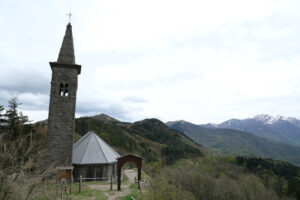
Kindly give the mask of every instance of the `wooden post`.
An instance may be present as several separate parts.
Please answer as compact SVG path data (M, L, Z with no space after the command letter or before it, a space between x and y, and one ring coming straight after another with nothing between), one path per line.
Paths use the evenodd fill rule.
M140 185L141 177L141 169L139 166L138 171L138 189L141 189Z
M121 170L118 166L118 189L120 192L121 188Z
M110 190L114 189L113 188L112 178L112 174L111 173L110 182Z
M79 193L81 193L82 187L82 176L80 175L79 189Z
M71 174L70 187L70 196L72 193L72 188L73 176Z
M63 179L61 179L61 199L63 199Z
M56 192L56 197L58 197L59 193L59 183L57 183Z

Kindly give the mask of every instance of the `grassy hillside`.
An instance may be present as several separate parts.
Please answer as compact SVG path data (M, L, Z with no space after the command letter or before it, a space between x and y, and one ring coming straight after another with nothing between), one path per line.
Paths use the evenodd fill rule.
M229 129L217 129L207 128L186 122L180 121L182 122L169 123L168 126L185 134L192 139L205 147L210 148L217 152L227 155L259 156L267 158L271 158L275 159L284 160L300 166L300 148L295 146L283 143L272 141L265 138L258 137L253 134L241 131Z
M202 148L191 140L176 131L169 128L163 123L156 119L146 119L132 124L130 123L123 123L116 120L104 120L98 117L84 117L76 119L76 132L81 136L91 130L95 131L98 135L114 148L121 154L130 153L128 152L135 153L144 157L147 162L161 162L166 164L170 164L178 159L183 158L202 156Z

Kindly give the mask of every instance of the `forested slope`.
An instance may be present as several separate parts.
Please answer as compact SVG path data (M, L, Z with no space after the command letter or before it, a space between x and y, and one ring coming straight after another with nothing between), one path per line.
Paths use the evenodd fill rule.
M257 156L261 157L270 158L287 161L300 166L300 148L296 146L280 142L273 141L265 138L259 137L253 134L246 132L237 130L229 129L220 129L208 128L187 122L181 121L171 122L166 124L171 128L177 130L183 133L198 143L219 153L227 155L244 156Z

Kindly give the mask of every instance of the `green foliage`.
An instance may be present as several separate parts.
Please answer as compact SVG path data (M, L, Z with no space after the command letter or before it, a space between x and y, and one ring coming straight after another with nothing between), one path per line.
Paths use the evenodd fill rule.
M7 132L8 132L12 140L16 140L19 137L26 134L30 133L34 131L34 125L27 123L29 122L28 117L23 115L22 112L18 112L18 107L20 104L15 97L8 101L8 110L7 108L6 112L3 106L0 106L0 133ZM6 114L2 114L4 110Z
M159 173L153 174L150 176L152 177L146 185L147 191L143 196L143 199L178 199L201 200L268 200L293 199L285 195L279 196L273 188L265 186L263 179L253 174L249 174L245 169L234 164L226 158L218 157L212 157L191 161L193 160L180 160L173 165L164 167Z
M8 110L6 111L7 123L8 126L7 126L9 134L14 138L15 138L20 135L20 134L21 131L19 126L21 122L22 124L21 118L18 113L18 111L17 109L20 104L21 103L18 103L16 98L15 97L10 100L9 101Z
M132 183L129 187L129 189L132 191L127 195L126 196L119 198L122 200L132 200L132 197L136 199L139 199L138 188L137 184L136 183Z
M144 137L150 140L164 145L161 150L161 154L166 164L170 164L177 160L182 158L186 158L190 156L194 157L197 156L203 156L199 149L199 147L187 138L186 138L176 131L169 129L165 124L160 121L156 119L148 119L146 120L140 121L133 124L129 127L129 131L134 134Z
M112 124L108 124L102 121L87 117L82 118L76 119L76 127L75 131L79 133L79 134L83 136L85 134L89 131L93 130L94 131L103 139L109 144L113 146L118 147L130 152L134 151L136 148L136 143L134 139L132 138L127 134L125 132L121 127L116 126Z
M266 180L264 184L269 185L269 179L275 176L274 187L273 187L279 196L286 195L295 196L299 200L300 198L300 168L289 163L281 161L275 161L271 159L267 159L252 157L249 158L245 157L238 156L236 159L238 165L243 165L249 170L256 173L261 177Z
M256 156L268 158L278 159L287 161L300 166L300 147L295 146L283 143L271 141L271 140L259 137L253 134L242 131L235 130L229 129L217 129L207 128L195 125L190 123L184 122L178 122L169 124L170 127L181 132L185 134L192 139L205 147L210 148L219 153L227 155L242 156Z
M166 144L173 143L173 141L178 139L179 135L170 129L169 129L160 121L156 119L146 119L148 120L144 120L137 122L136 122L130 126L129 130L131 130L133 134L136 134L144 137L148 139L162 144Z
M108 122L91 117L85 117L76 119L76 131L82 136L90 130L94 131L109 144L119 151L120 154L129 153L135 153L140 155L145 158L147 162L159 162L161 157L165 164L170 164L179 159L188 157L201 156L200 146L196 144L176 131L170 129L160 121L155 119L151 119L145 120L131 124L114 121L110 121Z
M193 157L199 155L197 156L201 155L200 150L181 143L176 143L178 144L171 144L165 147L163 147L161 152L165 159L166 164L171 164L175 161L182 158L187 158L191 156Z
M141 150L141 156L147 159L148 162L153 162L157 161L157 153L154 152L151 147L151 143L140 142Z

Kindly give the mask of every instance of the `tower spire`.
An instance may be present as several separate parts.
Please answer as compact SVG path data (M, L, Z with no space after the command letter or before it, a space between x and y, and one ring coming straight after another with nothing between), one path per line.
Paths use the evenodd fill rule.
M59 63L68 64L75 64L75 58L74 49L73 40L72 31L72 27L70 23L68 23L65 34L59 54L57 62Z

